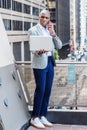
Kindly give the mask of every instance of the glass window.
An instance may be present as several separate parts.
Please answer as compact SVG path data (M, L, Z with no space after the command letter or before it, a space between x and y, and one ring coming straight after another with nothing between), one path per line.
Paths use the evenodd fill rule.
M11 30L11 20L5 19L3 19L4 25L6 30Z
M23 30L23 26L22 21L17 21L13 20L13 30Z
M52 1L56 1L54 0L48 0L52 2Z
M24 13L30 14L30 6L25 4L24 5Z
M38 23L33 23L33 27L34 26Z
M43 5L45 2L46 1L42 0Z
M7 9L11 9L11 0L7 0Z
M24 22L24 30L28 30L30 27L30 22Z
M24 60L26 61L30 61L31 60L30 56L30 52L29 49L30 51L29 47L29 43L30 42L26 41L24 43Z
M34 15L38 16L39 14L39 9L35 7L33 7L33 15Z
M6 0L2 0L2 8L6 8Z
M2 8L11 9L11 0L3 0L1 1L2 3Z
M12 1L12 10L20 12L22 12L22 3L16 1Z
M1 7L1 0L0 1L0 9Z
M16 61L21 61L21 43L19 42L15 42L17 43L13 43L13 53Z

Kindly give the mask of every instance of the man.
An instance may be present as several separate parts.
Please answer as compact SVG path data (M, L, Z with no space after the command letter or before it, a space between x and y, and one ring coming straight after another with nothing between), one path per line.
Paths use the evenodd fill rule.
M48 121L46 117L47 115L47 110L49 102L49 98L51 93L52 83L53 83L54 71L54 67L52 58L53 52L47 52L46 50L42 49L38 50L40 51L33 52L33 56L32 63L33 70L36 84L36 87L34 95L34 102L32 115L31 122L30 120L31 125L32 125L37 128L45 128L46 126L48 127L52 127L53 125L52 123ZM28 35L30 38L30 35L35 35L40 36L38 35L47 36L52 36L53 40L53 45L54 43L55 48L60 49L61 49L62 45L62 44L61 40L57 37L55 32L54 29L53 23L50 20L50 14L48 10L42 10L39 15L39 23L30 29L28 31Z

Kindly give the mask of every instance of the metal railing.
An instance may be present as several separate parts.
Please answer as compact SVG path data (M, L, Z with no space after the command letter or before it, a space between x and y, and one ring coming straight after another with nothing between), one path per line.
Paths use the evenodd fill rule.
M57 65L55 68L55 73L53 85L50 99L49 108L53 108L57 109L61 108L70 109L76 108L75 109L79 108L83 109L87 107L87 68L87 63L75 62L71 62L59 61L58 60ZM31 106L33 105L33 98L35 87L35 83L33 75L33 72L31 66L31 62L16 62L18 69L22 70L23 78L23 79L25 82L26 86L25 90L27 94L28 100L28 105Z

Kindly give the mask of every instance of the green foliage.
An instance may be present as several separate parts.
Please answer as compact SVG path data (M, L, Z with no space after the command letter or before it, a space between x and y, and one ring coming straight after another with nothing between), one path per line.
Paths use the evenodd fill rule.
M58 52L55 48L54 51L54 56L56 60L59 60L59 57Z

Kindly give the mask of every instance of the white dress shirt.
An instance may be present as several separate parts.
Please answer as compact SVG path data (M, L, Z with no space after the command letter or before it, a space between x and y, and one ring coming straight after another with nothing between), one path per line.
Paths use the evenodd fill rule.
M43 34L43 36L50 36L50 32L49 32L48 28L43 27L39 22L39 24ZM52 54L52 52L50 51L46 53L48 54L46 55L51 56Z

